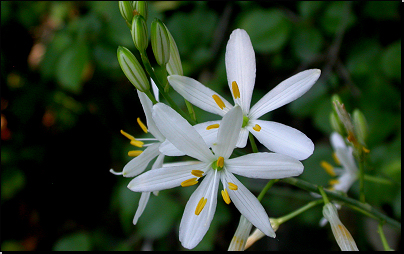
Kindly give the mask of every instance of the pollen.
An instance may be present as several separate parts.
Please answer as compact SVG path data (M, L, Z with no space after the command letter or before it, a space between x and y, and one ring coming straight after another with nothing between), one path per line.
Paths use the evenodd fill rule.
M224 158L220 156L217 161L217 165L219 168L223 168L224 164Z
M229 182L228 181L229 189L233 190L237 190L238 188L238 186L236 184Z
M197 177L202 177L204 172L199 170L193 170L192 169L191 174Z
M254 124L256 125L252 128L256 131L259 132L261 130L261 126L257 124Z
M222 196L224 201L225 201L226 204L230 204L231 202L230 198L228 194L227 189L225 189L221 191Z
M197 178L193 178L186 180L181 183L182 188L183 187L186 187L194 185L197 183L198 183Z
M207 199L205 198L203 196L197 205L195 212L195 215L199 215L203 209L207 202Z
M137 122L142 129L145 133L148 133L147 127L146 127L140 119L141 118L137 118Z
M208 130L212 129L219 128L219 124L213 124L208 126L207 126L206 130Z
M215 101L218 106L223 110L223 108L224 108L226 107L224 103L220 98L218 95L214 94L213 96L212 94L212 97Z
M144 142L137 140L132 140L131 139L130 144L137 147L143 147Z
M232 84L232 88L234 99L240 98L240 94L238 86L236 81L233 81Z
M129 151L128 154L128 156L135 157L139 156L143 151L141 150L132 150L134 151Z
M335 175L336 177L336 174L332 165L331 166L328 162L324 161L321 161L321 164L320 164L326 172L330 175L334 177Z

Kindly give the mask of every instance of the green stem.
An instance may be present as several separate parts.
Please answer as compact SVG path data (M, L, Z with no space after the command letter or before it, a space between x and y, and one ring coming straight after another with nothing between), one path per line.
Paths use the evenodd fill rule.
M359 200L363 203L365 203L365 199L364 184L365 179L364 166L364 155L361 145L358 149L359 155L358 162L359 160Z
M273 179L269 181L268 182L264 188L262 190L257 198L260 201L260 203L265 194L272 186L272 185L278 181L280 180L278 179Z
M378 232L380 236L383 246L385 251L394 251L394 250L390 248L383 231L382 227L384 223L382 222L380 222L378 226Z
M254 137L251 133L250 131L249 134L249 138L252 149L254 153L257 153L258 151L258 149L255 142Z
M390 180L382 178L369 175L365 174L364 176L364 180L367 181L377 183L384 184L393 185L393 181L392 183Z
M321 199L313 201L312 201L308 203L302 207L296 210L291 213L284 216L276 219L276 220L279 224L279 225L285 222L310 209L315 206L323 203L323 200Z
M150 91L151 90L146 91L145 93L151 101L152 101L153 105L157 103L158 103L156 99L154 97Z
M335 192L324 190L330 200L336 200L341 201L352 206L359 208L379 219L379 221L384 221L389 224L396 228L401 230L401 223L389 217L377 210L367 203L363 203L351 198L343 196ZM300 179L294 178L288 178L280 180L284 182L305 190L310 192L314 192L320 194L319 190L317 185L309 183Z

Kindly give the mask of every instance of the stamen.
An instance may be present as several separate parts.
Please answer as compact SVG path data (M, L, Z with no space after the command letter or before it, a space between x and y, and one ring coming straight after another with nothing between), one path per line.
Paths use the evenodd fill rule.
M221 191L222 196L226 204L230 204L231 202L230 198L228 194L227 189L225 189Z
M207 202L207 199L203 197L202 197L198 204L197 205L195 212L195 215L199 215L201 211L202 211L204 207Z
M130 144L137 147L143 147L144 143L144 142L134 139L135 140L131 140Z
M259 132L261 129L261 125L260 127L257 123L253 128L255 131Z
M363 151L366 153L370 153L370 150L362 146Z
M219 168L223 168L224 164L224 158L220 156L217 161L217 165Z
M236 184L229 182L228 181L229 189L233 190L237 190L238 188L238 186Z
M208 126L207 126L206 130L214 129L215 128L219 128L219 124L213 124Z
M233 80L232 84L232 88L234 99L240 98L240 94L238 86L235 80L234 82Z
M220 98L218 95L214 94L213 96L212 94L212 97L215 101L218 106L223 110L223 108L224 108L226 107L224 103Z
M339 180L335 179L331 179L329 182L329 185L333 186L339 183Z
M336 174L332 165L331 166L328 162L324 161L321 161L321 164L320 164L326 172L330 175L334 177L335 175L336 177Z
M341 165L341 164L335 152L334 153L333 151L332 156L336 164Z
M202 177L204 172L199 170L193 170L192 169L191 174L198 177Z
M145 133L148 133L147 127L144 125L140 119L141 118L137 118L137 121L139 125Z
M143 151L141 150L132 150L134 151L129 151L128 154L128 156L135 157L139 156Z
M127 133L122 130L119 130L121 131L119 132L127 138L131 140L135 140L135 138L131 135Z
M182 188L183 187L186 187L194 185L197 183L198 183L197 178L193 178L186 180L181 183Z

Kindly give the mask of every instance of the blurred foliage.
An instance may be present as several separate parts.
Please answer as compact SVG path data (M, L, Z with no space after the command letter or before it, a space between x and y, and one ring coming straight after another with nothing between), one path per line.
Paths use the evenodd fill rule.
M141 194L129 191L126 186L130 180L110 175L109 169L121 170L130 159L126 154L130 148L127 140L118 133L122 129L138 137L145 136L136 123L136 117L145 118L135 91L120 69L116 56L117 46L124 46L135 52L129 30L119 12L118 2L2 1L1 6L1 164L2 250L184 250L178 239L178 228L184 207L195 186L162 191L157 197L152 195L144 213L136 226L131 223ZM365 182L366 200L376 208L397 220L401 220L401 35L401 5L396 1L336 2L315 1L301 2L228 2L158 1L149 3L148 29L155 16L165 23L176 41L183 63L184 75L193 77L229 99L224 61L225 47L231 31L237 28L244 28L250 35L257 59L256 85L252 104L281 81L300 71L311 68L320 68L323 74L310 91L297 100L263 117L299 129L314 141L316 148L313 155L304 161L305 171L300 177L309 182L326 186L330 178L320 167L320 160L332 161L329 139L332 130L329 123L332 94L338 93L350 113L358 107L367 118L370 134L366 144L370 150L365 174L390 180L392 184ZM322 211L314 209L280 227L277 239L265 238L252 246L250 250L325 250L339 250L330 236L330 230L318 226ZM215 216L207 234L195 250L226 250L240 219L238 210L219 201ZM265 197L263 203L270 217L281 216L298 208L313 198L309 194L282 184L276 184ZM360 250L377 250L370 238L366 238L363 216L344 208L341 220L347 223ZM266 182L239 178L257 195ZM218 118L195 108L199 122ZM387 240L395 250L400 247L399 238L392 237ZM348 194L357 199L359 188L355 185ZM184 108L183 100L172 91L173 99Z

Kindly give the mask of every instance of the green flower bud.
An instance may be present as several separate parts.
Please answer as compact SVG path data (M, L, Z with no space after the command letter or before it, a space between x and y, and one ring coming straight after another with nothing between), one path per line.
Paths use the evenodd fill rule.
M119 1L119 8L122 16L125 20L130 27L133 17L133 5L132 1Z
M132 38L137 49L141 52L145 51L148 45L148 40L147 25L145 19L140 15L136 15L133 19L132 23L131 32Z
M336 112L332 111L330 114L330 124L333 130L337 132L342 136L347 136L345 129L341 121L340 121Z
M134 13L134 15L142 15L145 20L147 20L148 12L148 3L145 1L133 1L133 10L136 10L137 13Z
M148 91L150 89L150 85L146 75L142 67L134 55L125 47L119 46L117 51L117 55L120 66L123 71L125 75L129 80L139 91L144 92Z
M357 141L354 129L350 115L347 111L344 104L342 104L340 100L336 99L333 102L334 109L337 115L340 122L344 125L347 135L347 139L356 146L357 142Z
M334 94L333 94L331 98L331 102L333 109L335 112L336 114L337 112L335 110L334 105L334 101L338 101L341 105L342 103L342 101L340 97L338 96L340 95Z
M170 45L170 57L169 61L166 66L167 72L168 70L169 75L183 75L183 71L180 57L178 49L173 37L172 36L167 27L165 26L167 32L169 37Z
M367 122L364 115L363 114L359 109L355 109L353 112L353 124L355 129L356 135L359 140L359 142L363 144L364 145L368 135L368 127Z
M167 64L170 58L170 42L167 30L166 30L165 26L161 21L156 18L152 23L151 26L151 41L152 49L156 59L157 63L162 66L163 65Z

